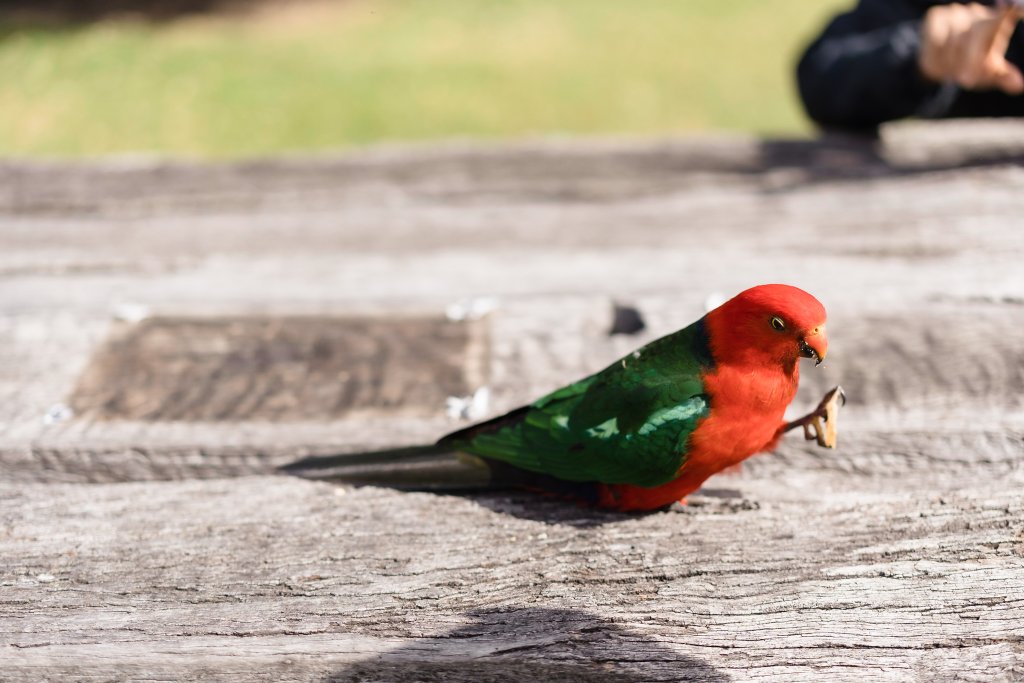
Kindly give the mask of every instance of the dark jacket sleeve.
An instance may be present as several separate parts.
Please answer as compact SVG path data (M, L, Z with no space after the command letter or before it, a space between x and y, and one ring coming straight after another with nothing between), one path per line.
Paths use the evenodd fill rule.
M854 10L835 18L820 37L811 44L799 62L797 72L799 91L808 115L822 126L858 129L871 128L885 121L915 115L940 117L956 95L947 87L927 82L918 72L917 57L920 46L920 23L927 3L893 0L862 0Z

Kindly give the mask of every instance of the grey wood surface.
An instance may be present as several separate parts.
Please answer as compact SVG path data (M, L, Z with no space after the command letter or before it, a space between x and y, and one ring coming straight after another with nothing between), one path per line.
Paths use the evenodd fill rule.
M887 129L880 144L862 140L766 141L737 138L648 141L546 141L512 145L387 148L345 155L215 165L130 158L89 163L0 161L0 680L639 681L1024 680L1024 174L1012 154L978 153L977 128L944 127L943 145L917 124ZM831 355L821 368L806 367L795 414L840 381L852 399L841 416L839 450L823 451L789 436L777 453L752 458L740 473L718 475L685 506L643 517L607 514L511 491L448 496L340 486L282 476L276 468L305 455L430 442L463 422L446 414L445 393L490 388L487 416L509 409L700 316L708 302L760 282L796 283L817 295L830 311ZM637 335L608 335L614 302L637 308L647 324Z

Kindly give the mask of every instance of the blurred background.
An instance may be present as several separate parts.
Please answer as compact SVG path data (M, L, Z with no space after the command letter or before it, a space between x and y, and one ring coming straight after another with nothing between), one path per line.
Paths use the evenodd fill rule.
M630 0L363 0L0 0L0 155L86 155L152 152L217 158L349 147L385 141L593 134L640 135L724 131L801 136L813 131L796 101L792 72L797 53L827 18L849 1L751 0Z

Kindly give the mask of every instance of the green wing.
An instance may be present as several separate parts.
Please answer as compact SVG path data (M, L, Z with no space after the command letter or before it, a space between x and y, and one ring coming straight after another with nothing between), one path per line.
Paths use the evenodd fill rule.
M655 486L674 479L685 458L686 444L691 433L711 409L700 377L713 366L701 320L685 329L655 341L593 375L555 391L529 405L498 418L444 437L440 444L566 480Z

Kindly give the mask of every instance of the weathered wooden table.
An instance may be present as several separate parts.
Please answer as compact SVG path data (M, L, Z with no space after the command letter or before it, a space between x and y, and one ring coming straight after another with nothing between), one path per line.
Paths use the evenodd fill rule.
M633 681L1024 680L1024 172L1015 160L927 154L956 138L917 144L911 130L879 147L863 141L775 142L735 139L648 142L552 142L513 146L412 148L229 165L123 161L96 163L8 162L0 170L0 680ZM831 357L820 369L807 367L795 414L840 380L850 395L834 453L789 437L777 453L753 458L740 474L715 477L687 506L645 516L607 515L513 491L452 496L339 486L278 475L276 467L307 455L429 441L459 424L445 415L445 398L490 387L489 415L512 407L701 315L708 300L769 280L793 283L814 292L830 308ZM613 303L636 307L648 324L640 333L608 335Z

